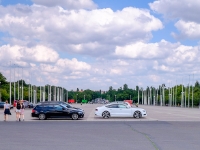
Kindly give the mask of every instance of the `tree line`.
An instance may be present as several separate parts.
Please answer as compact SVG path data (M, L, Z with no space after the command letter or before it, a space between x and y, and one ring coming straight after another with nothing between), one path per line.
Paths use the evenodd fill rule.
M108 89L108 91L95 91L88 89L79 91L78 87L76 91L71 90L69 91L65 88L54 86L46 85L42 87L34 85L28 84L23 80L19 80L11 83L12 88L11 89L11 102L15 99L20 99L23 97L24 100L30 100L32 103L35 95L35 102L39 102L40 100L45 101L49 100L53 100L61 98L63 101L67 101L69 99L73 99L77 102L81 102L84 98L89 101L99 98L105 99L110 101L110 102L114 101L133 100L133 102L141 104L154 105L165 105L178 106L182 105L191 107L192 106L198 106L200 102L200 85L197 80L194 86L190 85L191 86L176 85L172 87L167 87L163 84L158 87L154 87L152 86L144 88L137 86L133 89L129 88L127 84L125 84L117 89L113 89L112 85ZM0 97L1 101L10 100L10 84L2 73L0 73ZM23 86L23 93L22 90L22 84ZM57 89L60 89L58 93ZM14 88L14 83L15 85L15 91ZM43 94L41 97L41 93Z

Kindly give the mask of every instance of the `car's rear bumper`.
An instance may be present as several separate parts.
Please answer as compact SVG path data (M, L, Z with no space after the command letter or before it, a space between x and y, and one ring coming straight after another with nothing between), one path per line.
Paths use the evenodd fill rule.
M31 112L31 116L34 117L38 117L38 114L32 113Z

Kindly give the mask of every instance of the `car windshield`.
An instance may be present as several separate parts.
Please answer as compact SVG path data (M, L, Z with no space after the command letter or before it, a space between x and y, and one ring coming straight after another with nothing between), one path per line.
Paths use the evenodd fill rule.
M61 104L61 105L68 108L72 108L73 107L69 104L66 104L65 103Z

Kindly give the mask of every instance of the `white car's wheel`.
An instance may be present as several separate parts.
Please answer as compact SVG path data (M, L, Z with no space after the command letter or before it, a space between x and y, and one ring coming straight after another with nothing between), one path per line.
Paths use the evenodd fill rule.
M110 117L110 113L108 111L104 111L102 114L102 117L106 119Z
M139 111L135 111L133 117L138 119L142 117L141 112Z

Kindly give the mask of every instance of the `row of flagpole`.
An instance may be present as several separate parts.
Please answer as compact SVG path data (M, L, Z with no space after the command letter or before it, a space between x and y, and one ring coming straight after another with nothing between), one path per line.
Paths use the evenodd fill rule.
M15 75L16 77L16 71L15 69L18 68L17 77L18 88L17 99L20 100L24 100L24 87L23 82L25 81L23 75L23 67L18 66L14 64L12 65L10 60L10 88L9 92L10 98L9 102L11 105L12 101L12 67L14 67L14 81L13 80L14 86L14 100L16 100L16 80ZM68 92L66 89L66 98L64 94L64 89L59 87L54 86L54 89L52 93L52 86L48 84L47 87L48 87L47 96L47 100L49 101L54 100L58 101L62 101L66 100L68 103ZM30 84L33 82L32 79L32 75L30 72L30 77L28 87L28 101L33 103L37 103L37 86ZM46 86L41 86L41 77L39 83L40 84L39 86L40 92L39 90L40 95L39 100L40 102L46 100L46 89L45 91ZM21 86L19 82L20 80L20 68L21 70Z
M159 86L159 88L155 89L157 88L150 87L145 90L144 91L142 87L140 90L138 86L138 99L137 103L143 104L146 105L158 105L158 104L158 100L160 103L159 105L162 106L166 105L165 96L165 91L166 87L164 83L163 85ZM191 93L190 75L189 76L189 81L187 85L185 87L182 79L182 84L180 84L182 89L181 94L181 99L180 107L188 107L188 108L192 107L193 109L194 105L194 87L192 84L192 91ZM168 91L169 92L168 95L169 95L168 98L168 106L173 106L177 107L177 82L176 80L176 85L173 87L170 82L169 84ZM192 95L191 99L191 107L190 105L190 95ZM140 100L140 95L142 96L142 99L140 103ZM194 73L193 75L193 82L194 80ZM158 90L160 94L158 97ZM140 94L141 92L142 94ZM153 96L152 94L153 92Z

